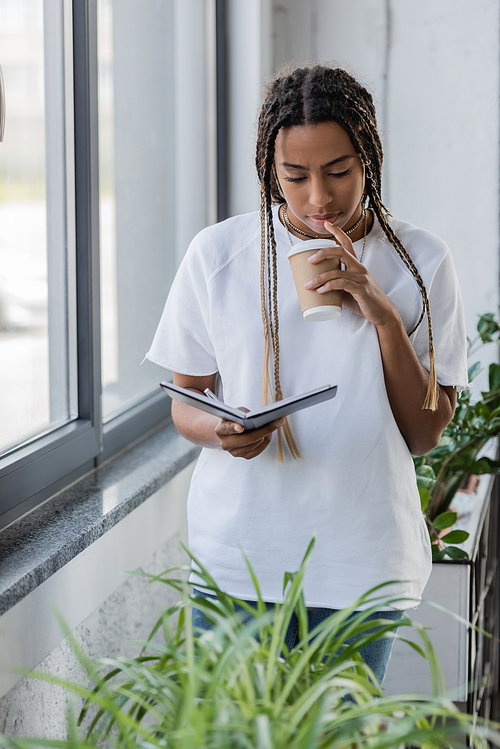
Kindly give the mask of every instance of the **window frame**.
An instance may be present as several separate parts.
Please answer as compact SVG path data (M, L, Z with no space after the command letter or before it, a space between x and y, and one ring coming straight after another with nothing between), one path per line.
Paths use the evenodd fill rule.
M97 0L72 0L73 87L75 192L77 357L78 393L78 419L35 438L0 457L0 530L77 479L115 455L152 430L168 423L170 419L170 400L161 392L155 393L103 425L101 402L100 260L99 249L98 84L97 30ZM215 0L216 130L217 196L217 217L219 221L227 216L227 124L226 0Z
M101 451L102 435L99 387L100 377L98 205L96 158L97 154L97 63L96 52L97 8L96 0L73 0L72 9L74 137L75 183L76 272L77 338L78 342L77 365L79 418L34 439L7 454L0 459L0 527L3 527L38 504L52 493L63 477L75 476L75 472L88 470L89 462ZM64 75L71 75L71 71L66 70Z

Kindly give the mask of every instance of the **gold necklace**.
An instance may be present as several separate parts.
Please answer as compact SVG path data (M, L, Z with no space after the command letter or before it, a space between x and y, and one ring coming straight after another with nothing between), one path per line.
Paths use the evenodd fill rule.
M367 216L367 212L363 207L363 213L361 218L364 219L363 236L363 242L361 254L358 262L362 262L364 256L366 244L367 230L368 223ZM293 247L292 237L291 237L286 219L285 221L285 226L290 244ZM306 235L313 239L321 239L324 237L315 237L311 235ZM337 240L332 235L332 239L338 244L339 244ZM286 207L286 203L284 209L284 211ZM292 228L294 228L292 224ZM304 234L304 232L300 232ZM358 223L359 226L359 220Z
M282 214L287 230L291 230L301 235L311 239L319 239L328 238L323 236L310 234L300 229L293 224L290 220L288 216L287 209L287 205L285 202L282 207ZM361 222L365 217L366 210L364 206L362 206L362 213L360 217L354 225L349 229L343 232L348 235L349 235L355 231L359 226Z

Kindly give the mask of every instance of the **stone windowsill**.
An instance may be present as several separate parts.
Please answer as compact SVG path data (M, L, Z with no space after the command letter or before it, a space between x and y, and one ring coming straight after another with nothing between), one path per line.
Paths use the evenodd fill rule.
M199 448L183 439L170 423L104 464L53 497L35 510L0 532L0 616L6 612L114 526L157 491L198 456Z

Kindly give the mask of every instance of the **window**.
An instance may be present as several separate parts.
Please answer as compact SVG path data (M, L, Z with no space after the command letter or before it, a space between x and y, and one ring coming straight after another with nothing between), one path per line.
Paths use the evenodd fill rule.
M2 364L0 371L0 451L6 451L42 432L71 420L76 414L76 356L69 342L75 338L74 275L75 246L73 233L68 231L74 211L72 137L66 138L65 99L72 94L65 86L63 5L59 3L48 5L44 14L43 0L0 0L0 46L9 107L8 119L0 163L0 360ZM44 45L46 24L54 28L52 45Z
M0 61L5 81L6 115L5 134L0 153L0 528L167 417L170 403L157 386L165 371L149 362L140 365L154 333L172 278L189 241L202 227L217 220L216 130L216 4L215 0L72 0L0 0Z

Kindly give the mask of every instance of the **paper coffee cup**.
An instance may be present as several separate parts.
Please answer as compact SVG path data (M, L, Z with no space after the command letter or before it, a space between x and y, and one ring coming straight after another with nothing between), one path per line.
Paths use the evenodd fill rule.
M342 291L329 291L321 294L314 290L305 289L304 284L312 280L322 273L337 269L341 266L338 258L329 258L315 264L308 263L308 258L313 255L320 249L339 246L333 241L325 239L313 239L305 241L300 241L293 245L287 256L290 263L303 316L305 320L314 321L322 321L334 319L341 314L342 306Z

